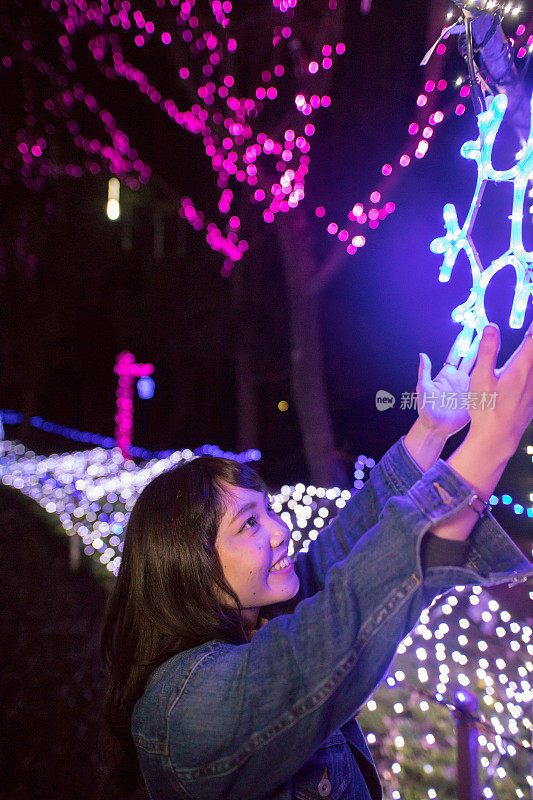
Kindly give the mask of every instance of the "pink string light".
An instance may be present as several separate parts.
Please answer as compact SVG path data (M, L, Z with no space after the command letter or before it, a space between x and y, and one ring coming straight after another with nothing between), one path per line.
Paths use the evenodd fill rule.
M151 364L136 363L134 355L126 350L118 355L114 370L119 377L117 389L117 408L115 416L116 427L115 432L116 443L125 459L129 459L133 434L133 405L134 383L136 378L151 375L155 367Z
M315 129L308 119L331 104L331 97L317 93L295 98L303 119L298 129L277 137L257 135L255 121L267 103L276 102L279 92L276 83L285 76L285 68L280 62L260 73L261 81L249 97L238 95L234 90L235 80L225 59L237 52L238 41L227 34L232 8L231 1L209 3L213 17L210 21L195 14L195 0L157 0L149 20L127 0L96 0L90 4L76 0L42 0L44 7L54 13L63 29L58 39L63 69L56 75L58 87L65 84L64 70L76 73L77 64L73 56L76 35L83 30L89 53L107 79L122 79L136 87L140 94L159 107L177 125L202 139L206 154L217 177L217 185L221 193L219 207L221 213L231 214L233 197L223 193L232 182L248 185L250 201L261 206L264 219L269 222L278 214L297 207L305 196L305 182L309 164L310 141ZM60 117L70 117L65 125L77 148L93 158L88 170L96 175L103 168L115 174L133 190L149 180L150 169L130 146L126 135L107 111L77 83L74 95L69 88L48 101L47 111ZM126 58L123 48L123 33L130 37L132 48L149 48L152 38L168 46L174 36L180 36L190 51L191 60L177 68L180 79L194 85L198 100L186 108L175 98L166 96L145 73ZM211 247L225 255L223 274L228 274L247 246L246 242L232 239L234 227L223 233L215 223L209 223L207 240ZM46 147L28 137L26 151L18 156L28 180L36 159L42 159L41 176L57 174L57 170L42 157ZM338 42L333 44L323 43L315 58L308 62L308 72L312 75L332 68L335 59L345 52L345 44ZM108 141L86 137L76 124L81 105L102 118ZM194 228L204 224L199 212L193 211L186 197L179 208ZM274 26L274 44L293 37L293 29L285 23ZM274 9L284 16L296 8L296 0L273 0ZM177 31L168 30L168 15L160 16L159 10L175 6ZM87 163L65 165L64 172L76 177L87 171ZM267 166L279 174L278 180L257 188ZM333 12L337 4L332 0L329 6Z
M420 123L412 122L408 127L408 133L412 140L407 152L402 153L398 160L398 165L406 169L411 163L413 158L419 160L425 157L429 148L429 140L434 138L435 127L441 124L444 120L452 117L451 111L439 109L429 113L427 118ZM374 191L369 196L368 201L356 203L347 215L348 220L375 230L382 221L397 208L393 202L384 203L376 215L370 214L369 205L375 201L371 197L379 192ZM441 93L449 88L446 80L441 79L436 83L431 80L426 81L423 92L418 95L416 102L417 109L424 109L428 103L428 96L436 91ZM462 85L458 91L459 99L453 103L453 111L456 116L462 116L467 108L461 100L470 96L470 88L466 85ZM529 36L525 25L519 24L515 34L517 39L528 34L527 45L533 44L533 34ZM381 166L381 175L386 179L393 175L394 169L393 164L386 163ZM364 246L364 242L356 245L353 238L346 250L349 254L354 255L358 247ZM443 40L437 47L435 51L436 55L442 56L446 53L447 45ZM328 222L327 229L328 233L336 232L342 223L340 222ZM322 206L318 206L315 210L315 215L320 218L326 216L326 209ZM517 57L524 57L528 51L522 46L517 53ZM421 134L422 138L414 139Z
M89 4L80 0L42 0L43 7L54 14L63 28L58 38L60 66L41 58L30 35L22 41L22 48L34 69L45 75L56 89L43 106L68 135L81 155L77 162L58 164L50 159L45 119L37 126L35 109L29 107L13 159L24 180L32 188L41 187L48 177L62 174L74 177L106 171L115 174L134 191L150 179L151 169L144 163L110 113L73 77L77 71L74 46L77 34L83 30L89 53L106 78L129 81L147 101L159 107L176 125L202 139L205 152L217 177L220 213L228 217L224 231L214 222L206 223L202 212L196 210L189 198L182 198L178 211L197 230L205 228L207 244L226 258L221 273L227 277L248 246L237 234L241 224L233 210L234 194L229 187L239 183L246 187L250 201L261 208L264 221L271 224L277 214L294 210L305 197L306 176L309 168L314 116L332 103L329 94L298 92L294 99L300 122L276 136L258 131L257 119L267 104L277 100L285 69L279 62L261 71L251 97L237 94L229 60L238 52L238 40L228 35L231 23L232 2L210 0L211 19L196 14L196 0L157 0L148 19L127 0L96 0ZM334 220L336 235L350 253L362 246L360 228L376 229L395 208L382 196L398 173L426 155L437 126L452 115L449 110L432 111L431 97L448 89L446 80L426 80L417 100L417 121L409 125L409 144L394 162L382 164L379 188L370 193L381 197L352 204L344 220ZM125 57L121 42L124 34L131 39L132 48L149 48L153 40L168 46L178 36L189 49L190 60L178 67L179 79L192 85L198 101L185 108L176 98L169 97ZM301 66L313 79L346 52L344 42L325 43ZM274 10L283 15L281 24L273 25L273 47L294 36L286 15L296 7L296 0L273 0ZM82 134L78 120L81 114L92 114L104 132L91 137ZM525 37L516 55L521 59L533 39L522 24L517 27L516 38ZM464 111L469 88L462 86L454 110L459 117ZM323 205L314 211L330 232L332 221ZM6 183L13 168L4 163L0 183ZM169 30L167 10L172 7L177 29ZM436 47L436 57L446 54L446 40ZM7 70L14 65L9 55L1 61ZM272 170L278 177L267 182L264 177ZM329 9L336 10L336 0L330 0Z

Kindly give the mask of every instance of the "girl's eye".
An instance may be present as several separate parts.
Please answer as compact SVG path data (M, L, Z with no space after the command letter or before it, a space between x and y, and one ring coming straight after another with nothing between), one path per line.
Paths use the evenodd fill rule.
M243 526L241 530L244 530L249 527L249 528L253 528L257 526L258 522L256 516L250 516L246 521Z

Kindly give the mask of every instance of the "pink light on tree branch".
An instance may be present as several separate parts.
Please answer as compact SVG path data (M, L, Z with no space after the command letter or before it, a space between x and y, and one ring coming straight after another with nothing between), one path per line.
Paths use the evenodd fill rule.
M208 5L189 0L158 0L154 3L98 0L41 0L40 5L54 20L57 35L45 50L40 46L39 14L33 15L23 38L28 44L25 59L30 61L34 72L43 73L49 86L39 114L37 135L32 131L34 111L19 127L23 134L25 152L14 153L27 183L37 177L41 186L59 170L47 152L47 129L53 126L67 135L67 147L75 162L64 167L67 174L78 178L85 174L111 173L132 191L150 180L151 171L105 106L101 79L95 80L91 66L107 80L128 84L139 93L139 113L151 114L156 109L185 131L202 140L205 157L214 174L220 219L207 222L196 198L178 198L179 213L196 229L206 228L206 243L225 258L220 273L226 278L247 249L246 224L241 231L242 204L237 210L236 197L248 198L256 208L256 218L269 224L304 201L316 118L331 104L328 74L346 47L338 38L340 31L328 23L324 28L324 42L305 35L304 16L296 12L297 0L272 0L272 17L256 34L273 43L265 48L264 59L253 63L232 0L211 0ZM171 54L176 79L173 83L152 66L160 61L161 49ZM91 94L80 81L79 58L83 64L95 93ZM328 1L323 21L338 17L336 0ZM12 158L3 165L7 171L13 171ZM277 108L278 123L273 122Z
M209 225L202 220L201 197L194 197L194 208L187 197L178 198L178 207L192 227L207 227L206 243L225 258L220 274L227 277L247 247L248 224L235 228L229 220L243 215L242 203L237 210L237 198L248 198L265 223L272 223L306 199L306 176L311 166L312 137L325 111L332 103L328 74L345 51L340 29L325 25L322 37L306 37L304 5L296 0L272 0L272 16L255 34L269 45L260 59L253 60L236 1L216 0L201 4L195 0L158 0L150 2L123 0L19 0L26 13L13 12L2 29L9 48L0 60L1 69L10 73L10 85L20 92L0 153L0 186L20 178L28 188L41 190L47 182L61 176L80 178L85 175L115 176L133 191L150 181L151 170L107 107L104 79L129 85L138 95L138 112L149 120L154 113L166 116L177 126L202 141L204 155L213 173L220 217ZM315 208L324 230L350 254L355 254L368 233L376 229L396 208L389 198L400 175L428 153L442 121L464 113L469 86L456 87L460 97L438 109L437 95L453 88L442 78L443 59L438 69L431 69L416 101L415 117L409 126L409 138L397 157L382 165L371 191L380 201L353 196L341 217L321 204ZM517 59L524 59L532 40L530 24L516 27ZM337 0L328 0L323 20L338 18ZM169 57L175 81L153 67ZM434 55L444 57L448 44L440 40ZM43 20L55 34L42 38ZM371 4L361 0L363 12Z
M126 350L118 355L114 371L119 377L117 391L117 411L115 417L116 426L115 431L116 444L120 449L124 459L130 458L130 450L133 432L133 403L134 381L138 378L151 375L155 367L151 364L136 363L134 355Z
M41 0L42 7L55 18L59 48L46 63L36 64L40 56L38 26L26 35L35 70L44 69L53 88L52 95L47 97L41 126L44 130L51 116L56 117L78 150L77 163L68 167L77 178L87 171L112 173L134 190L150 179L150 169L131 146L127 134L119 129L110 113L102 107L101 99L85 90L79 79L77 58L86 50L98 72L109 80L129 83L143 98L139 105L141 112L150 113L149 106L156 107L186 132L202 138L205 155L214 173L222 219L206 225L186 196L179 211L197 230L200 225L207 228L207 244L226 258L222 268L222 275L229 275L248 245L236 232L240 228L231 222L238 219L234 205L235 188L240 196L248 196L266 222L297 207L305 196L306 175L309 169L310 140L315 130L311 119L330 104L330 97L321 89L322 76L331 69L335 58L344 52L344 45L334 40L331 44L301 41L295 16L297 0L273 0L273 17L263 32L268 40L273 33L272 46L265 54L265 65L256 64L248 79L247 53L243 49L241 55L242 33L233 18L233 2L213 0L208 4L195 3L195 0L157 0L155 4L132 3L129 0L95 0L91 4L80 0ZM287 125L272 126L272 105L280 102L280 92L297 70L294 112L287 117ZM46 135L41 136L43 146L33 139L28 124L24 143L29 151L16 157L23 161L28 180L35 171L35 160L48 178L52 169L30 148L47 146ZM156 62L157 47L171 51L176 64L177 83L174 86L152 68L144 53L150 53ZM279 44L294 40L295 56L288 57ZM77 125L80 114L89 117L90 136ZM99 140L93 132L95 117L99 128L103 121L105 133ZM265 110L269 118L265 132L259 118ZM280 114L286 116L286 100L282 91ZM329 2L329 15L335 15L336 1Z

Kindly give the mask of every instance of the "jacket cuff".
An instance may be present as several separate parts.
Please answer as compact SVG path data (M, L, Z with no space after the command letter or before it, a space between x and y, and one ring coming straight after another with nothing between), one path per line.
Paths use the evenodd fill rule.
M467 562L464 567L454 566L440 566L430 567L424 578L425 583L443 583L448 585L477 584L485 586L506 582L512 585L523 581L533 574L533 565L513 542L490 513L476 521L468 540L470 545ZM445 462L440 459L411 488L407 494L430 522L425 531L433 524L449 517L465 506L476 493L474 489Z
M411 487L407 494L431 523L439 522L448 518L465 506L476 493L474 489L446 463L442 459L438 459L436 463Z
M525 581L528 577L533 576L533 565L506 533L490 513L477 522L470 536L470 547L469 556L466 566L471 567L485 579L483 585L506 582L511 586Z
M410 454L405 446L404 442L405 436L403 436L387 451L381 460L380 464L390 485L394 492L402 495L406 493L411 486L422 477L423 473Z

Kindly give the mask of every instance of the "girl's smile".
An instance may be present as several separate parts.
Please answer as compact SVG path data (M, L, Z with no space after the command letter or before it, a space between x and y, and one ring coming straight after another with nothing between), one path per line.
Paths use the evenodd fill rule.
M289 569L293 569L292 559L287 555L280 559L270 568L269 572L284 572Z

